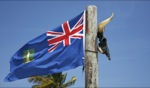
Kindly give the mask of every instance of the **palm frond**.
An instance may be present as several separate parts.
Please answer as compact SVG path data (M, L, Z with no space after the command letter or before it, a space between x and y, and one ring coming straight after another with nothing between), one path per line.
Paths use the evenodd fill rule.
M61 84L64 84L66 79L67 73L66 73L62 75L61 78Z
M33 88L39 88L39 85L35 85L33 86L31 87Z
M52 78L54 82L58 85L60 85L61 81L62 72L58 73L52 74Z
M31 82L36 83L40 83L44 81L43 77L41 76L36 76L28 78L28 81Z
M36 76L28 78L28 81L33 83L37 83L33 86L31 87L34 88L64 88L72 86L75 82L76 81L76 77L72 77L72 79L65 83L66 78L67 74L68 73L62 74L62 72L60 73L52 74L50 75Z
M49 80L49 81L41 83L39 87L40 88L56 88L56 84L51 80Z
M72 79L65 83L60 87L64 88L69 87L73 85L74 85L74 84L76 81L76 77L72 77Z
M49 87L53 88L55 85L54 81L50 78L53 76L49 75L44 75L46 76L36 76L28 78L28 81L31 82L39 84L37 85L32 86L32 88L49 88Z

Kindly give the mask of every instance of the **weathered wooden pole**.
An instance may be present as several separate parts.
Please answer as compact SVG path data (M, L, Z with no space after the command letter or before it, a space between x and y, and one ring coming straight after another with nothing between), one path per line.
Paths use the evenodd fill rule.
M86 13L86 25L85 40L85 88L98 88L98 59L97 44L97 7L93 5L89 5L91 6L87 6Z

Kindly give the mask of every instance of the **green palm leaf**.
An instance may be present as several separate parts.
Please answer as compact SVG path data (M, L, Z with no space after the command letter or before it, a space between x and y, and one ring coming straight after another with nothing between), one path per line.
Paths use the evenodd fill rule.
M36 83L36 85L33 85L32 88L64 88L69 87L75 83L76 79L75 77L72 77L72 79L65 83L66 77L67 77L67 73L63 74L62 75L62 71L61 73L52 74L50 75L36 76L28 78L28 81L34 83Z
M74 85L74 84L76 81L76 77L72 77L72 79L62 85L62 88L70 87L70 86Z
M64 84L66 79L67 73L66 73L62 75L61 78L61 84Z

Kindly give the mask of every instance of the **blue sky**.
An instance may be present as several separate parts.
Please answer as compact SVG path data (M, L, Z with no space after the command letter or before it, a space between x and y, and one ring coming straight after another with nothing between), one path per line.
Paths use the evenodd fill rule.
M24 79L12 82L5 82L3 81L5 77L9 72L9 61L12 55L27 42L43 33L56 27L66 21L74 17L80 13L85 10L88 5L96 5L98 10L98 23L107 18L113 13L114 11L115 15L112 21L106 27L105 35L107 38L111 56L112 60L108 61L105 55L98 54L99 71L99 77L98 75L99 83L99 87L150 87L150 68L149 70L150 64L150 23L150 1L118 1L120 0L112 1L87 1L0 1L0 60L1 58L0 65L0 87L30 87L34 84L28 82L27 79ZM78 68L64 72L68 73L67 80L73 76L77 76L77 81L73 87L85 87L85 76L82 72L82 67L78 67Z

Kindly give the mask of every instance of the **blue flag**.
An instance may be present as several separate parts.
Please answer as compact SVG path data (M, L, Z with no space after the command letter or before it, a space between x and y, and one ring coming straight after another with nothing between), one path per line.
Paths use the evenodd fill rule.
M69 21L64 22L61 26L59 26L56 28L43 34L40 36L32 40L27 43L13 55L10 61L10 72L5 79L5 81L9 81L9 82L33 76L51 74L60 72L75 68L84 64L84 40L85 34L84 36L85 24L85 12L83 12L77 16L76 17Z

